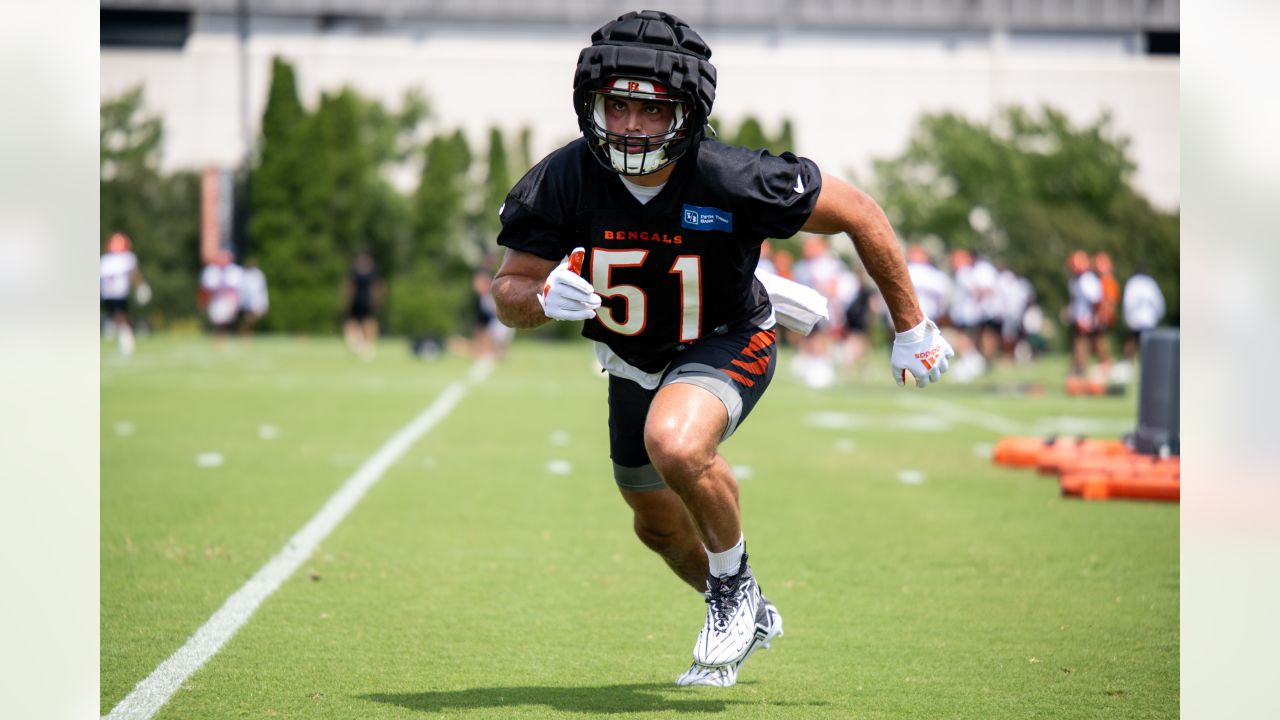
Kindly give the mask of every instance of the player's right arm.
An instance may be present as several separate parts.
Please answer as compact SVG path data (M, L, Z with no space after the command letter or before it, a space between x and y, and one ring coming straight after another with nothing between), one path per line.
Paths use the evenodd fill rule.
M499 321L510 327L520 329L536 328L549 320L537 298L538 294L549 275L558 263L524 251L508 249L491 287Z

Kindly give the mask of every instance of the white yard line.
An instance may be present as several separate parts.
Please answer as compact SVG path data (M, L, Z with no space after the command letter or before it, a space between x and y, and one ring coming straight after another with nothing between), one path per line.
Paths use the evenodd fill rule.
M1019 435L1031 433L1031 428L1025 424L998 414L981 411L936 398L928 398L928 407L933 410L953 421L966 422L1002 435ZM919 409L918 401L915 407Z
M1020 435L1041 436L1050 434L1065 435L1095 435L1117 436L1132 430L1136 425L1136 419L1066 416L1058 415L1041 417L1034 422L1023 422L995 413L980 410L933 397L927 398L900 398L899 405L924 413L933 412L939 417L954 422L964 422L1003 435Z
M315 550L389 468L416 442L446 417L465 396L468 387L462 382L454 382L448 386L434 402L394 435L356 470L329 499L316 515L286 543L284 547L224 603L175 653L162 663L106 716L106 720L147 720L161 708L191 675L201 667L243 626L256 610ZM482 383L492 370L492 362L481 361L472 366L467 379L472 384Z

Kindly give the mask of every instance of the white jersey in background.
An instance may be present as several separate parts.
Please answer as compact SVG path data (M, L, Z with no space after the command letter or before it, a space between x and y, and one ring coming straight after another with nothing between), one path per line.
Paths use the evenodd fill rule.
M1123 311L1126 324L1131 330L1138 332L1153 329L1165 315L1165 300L1157 283L1148 275L1139 273L1133 276L1126 282L1123 293Z
M121 300L127 298L130 290L132 273L137 268L137 260L135 255L129 251L103 254L100 259L100 298L107 300Z
M1102 298L1102 288L1101 283L1097 276L1090 270L1072 278L1069 284L1069 318L1073 325L1088 330L1095 329L1094 308Z
M793 271L794 280L799 283L817 291L828 299L828 322L835 327L842 327L844 323L844 310L856 294L860 286L856 278L843 261L832 255L827 254L814 258L806 258L796 262Z
M1002 309L997 291L998 271L992 263L984 259L980 258L974 262L970 279L974 300L977 305L978 318L980 322L997 322L1001 320Z
M232 262L223 266L212 264L206 266L202 271L200 281L202 288L215 295L228 291L239 293L245 272L242 267Z
M953 290L951 279L942 271L930 263L910 262L907 266L908 272L916 291L918 302L925 317L931 319L941 318L949 309L949 303Z
M243 268L233 262L225 265L209 264L202 271L200 280L201 286L209 295L207 314L212 323L219 326L226 325L234 321L240 306L240 291L244 275Z
M265 314L269 306L269 299L265 275L261 269L256 267L250 267L243 270L240 286L240 306L242 310L261 316Z
M980 309L974 281L973 265L960 267L955 269L954 282L950 305L950 316L953 324L961 328L975 327L980 321Z
M1000 272L997 278L994 296L1003 335L1010 339L1016 336L1021 326L1021 320L1031 298L1029 282L1007 269Z

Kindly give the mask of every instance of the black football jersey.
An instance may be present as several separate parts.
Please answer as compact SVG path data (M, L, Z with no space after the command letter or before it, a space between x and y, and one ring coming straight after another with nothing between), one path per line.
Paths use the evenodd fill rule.
M582 335L607 344L621 359L646 372L660 372L678 352L710 333L766 321L771 311L767 295L754 275L763 239L791 237L808 221L821 187L821 173L813 161L787 153L777 156L708 140L679 160L665 187L645 205L639 202L615 175L592 156L582 137L546 156L514 186L500 212L502 224L498 244L558 262L578 245L587 249L582 273L604 301L595 318L585 321Z

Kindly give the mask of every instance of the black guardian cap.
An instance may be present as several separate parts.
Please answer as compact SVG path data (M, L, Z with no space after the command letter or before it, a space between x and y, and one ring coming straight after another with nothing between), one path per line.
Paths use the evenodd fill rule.
M606 168L625 175L648 174L662 169L697 145L703 137L715 96L716 70L710 62L711 51L702 38L683 21L668 13L647 10L627 13L592 33L592 44L581 51L575 72L573 100L579 124L593 154ZM675 104L671 128L655 135L620 135L606 130L601 110L608 95Z

